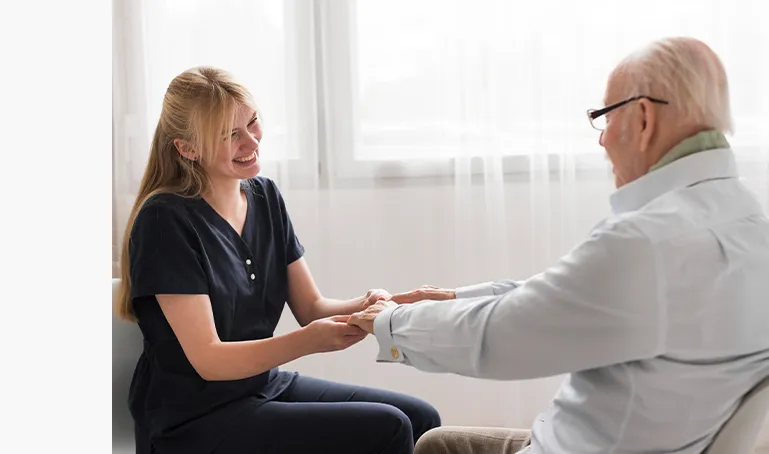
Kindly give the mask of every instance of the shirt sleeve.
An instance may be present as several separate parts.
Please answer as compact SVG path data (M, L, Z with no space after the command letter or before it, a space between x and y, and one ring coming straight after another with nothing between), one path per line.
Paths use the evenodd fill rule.
M136 298L146 296L161 294L208 294L208 281L201 263L202 248L195 231L183 213L182 208L164 202L148 201L137 215L131 235L129 249L130 274L132 297Z
M641 233L630 228L608 228L596 233L549 269L525 281L513 292L446 301L426 302L384 310L375 320L374 331L380 346L378 361L403 363L428 372L450 372L473 377L508 380L545 377L656 356L664 349L664 315L658 289L655 253L650 241Z
M501 295L514 289L521 285L521 281L507 279L498 281L481 283L457 288L456 293L457 299L462 299L483 296Z

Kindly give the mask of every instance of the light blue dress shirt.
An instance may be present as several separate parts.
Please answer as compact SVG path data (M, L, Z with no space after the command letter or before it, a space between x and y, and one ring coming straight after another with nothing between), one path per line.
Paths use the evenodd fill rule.
M448 372L487 379L514 380L568 374L551 404L532 425L532 444L524 451L528 454L597 453L701 453L738 405L741 396L769 374L769 220L757 200L739 180L731 149L715 149L686 156L618 189L611 197L612 215L593 230L587 239L547 270L524 281L485 283L458 289L456 300L423 302L386 309L375 319L374 330L381 350L376 361L402 363L427 372Z

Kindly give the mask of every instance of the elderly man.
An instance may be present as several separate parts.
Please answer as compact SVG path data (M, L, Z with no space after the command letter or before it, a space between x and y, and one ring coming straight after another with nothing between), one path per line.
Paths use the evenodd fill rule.
M595 228L586 240L548 269L522 282L507 281L479 284L454 291L427 287L380 301L349 321L375 335L381 349L377 361L401 363L429 372L449 372L480 378L511 380L568 374L552 403L529 430L445 427L428 432L417 445L417 453L634 453L643 452L693 454L704 450L750 388L769 375L769 220L756 199L738 179L734 156L723 134L732 131L727 79L719 58L703 43L686 37L656 41L622 61L609 77L603 109L587 111L613 166L617 190L611 197L612 215Z

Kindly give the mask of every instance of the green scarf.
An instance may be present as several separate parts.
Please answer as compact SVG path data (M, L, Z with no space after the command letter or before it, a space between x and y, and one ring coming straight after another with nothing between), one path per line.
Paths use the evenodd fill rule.
M701 132L682 141L661 158L660 161L650 168L650 172L658 169L676 160L698 152L723 148L729 148L730 146L725 136L720 132L713 130L709 130Z

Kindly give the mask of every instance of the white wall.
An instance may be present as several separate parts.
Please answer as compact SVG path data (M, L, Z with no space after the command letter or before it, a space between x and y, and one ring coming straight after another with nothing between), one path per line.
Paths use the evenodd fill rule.
M488 227L483 187L466 188L458 195L453 186L389 187L312 192L283 191L298 235L307 250L306 259L322 292L329 297L348 298L360 295L370 288L381 287L395 293L426 284L450 287L507 277L524 278L541 270L575 245L609 211L608 196L613 188L604 179L580 183L575 189L554 183L534 195L527 183L507 183L505 188L507 228ZM435 405L446 424L527 427L553 396L563 377L514 383L476 380L447 374L428 374L400 365L375 363L376 341L370 337L347 351L301 358L285 367L306 374L337 381L389 389L421 397ZM278 334L298 327L287 308L278 327ZM474 206L466 206L460 213L456 208L457 197L478 201ZM766 199L767 188L750 179L749 184ZM762 445L769 446L769 427L767 423L762 436Z

